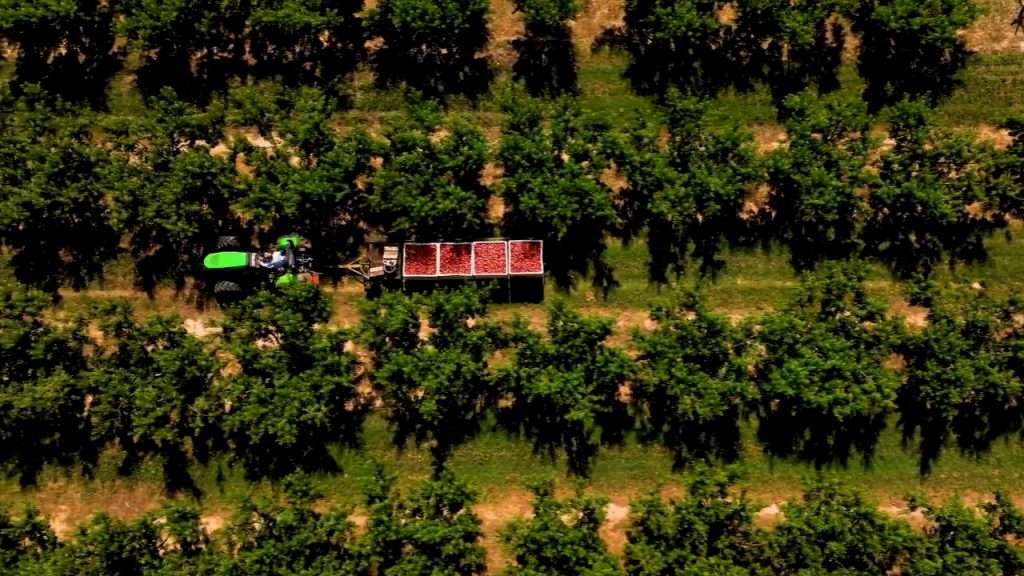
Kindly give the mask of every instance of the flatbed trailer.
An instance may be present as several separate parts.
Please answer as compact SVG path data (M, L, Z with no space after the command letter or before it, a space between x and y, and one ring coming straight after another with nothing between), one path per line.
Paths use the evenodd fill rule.
M362 259L344 266L345 270L361 278L371 295L384 288L412 291L436 287L472 283L495 286L495 296L503 294L508 301L539 301L543 299L544 281L543 241L530 239L510 239L498 238L466 242L450 242L446 241L393 243L375 242L367 245Z

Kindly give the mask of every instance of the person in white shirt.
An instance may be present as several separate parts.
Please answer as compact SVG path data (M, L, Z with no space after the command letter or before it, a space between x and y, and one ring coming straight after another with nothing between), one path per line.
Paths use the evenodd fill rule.
M261 263L263 267L275 270L280 269L285 267L287 263L287 254L282 250L277 250L270 253L269 259L266 259Z

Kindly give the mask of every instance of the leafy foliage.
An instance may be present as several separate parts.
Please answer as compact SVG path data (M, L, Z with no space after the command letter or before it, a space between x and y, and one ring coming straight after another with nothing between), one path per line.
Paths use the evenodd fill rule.
M741 456L740 423L741 411L752 401L756 392L747 379L739 345L739 335L726 318L713 314L698 295L693 293L680 296L672 305L652 307L650 318L657 326L651 334L638 333L634 336L638 350L638 377L632 391L632 398L641 414L641 427L649 439L658 438L672 453L674 467L680 468L695 460L720 459L733 462Z
M631 57L625 75L638 92L665 96L673 87L688 95L712 96L729 87L749 91L759 83L766 84L782 117L789 113L783 105L786 97L813 87L822 94L839 88L838 74L847 40L846 19L858 39L858 69L865 83L863 97L873 111L907 97L930 99L933 103L952 92L970 54L960 33L980 16L980 8L971 0L943 0L921 3L910 0L746 0L730 3L708 0L632 0L626 3L624 25L613 33Z
M655 136L638 131L614 144L616 166L629 183L621 194L623 209L627 216L627 237L646 226L648 248L650 252L649 277L654 282L667 282L669 271L678 276L683 273L690 258L697 261L702 275L714 275L725 266L719 255L725 247L742 245L752 237L749 214L744 213L746 198L763 177L752 148L750 135L735 126L722 134L709 131L704 118L705 105L672 92L668 98L669 134L668 148L663 152Z
M853 450L860 452L866 462L870 460L888 415L895 407L898 379L895 373L884 365L894 333L884 316L884 306L865 295L863 271L857 267L832 265L816 277L806 277L800 293L787 310L761 318L755 332L760 350L754 366L755 379L759 389L758 436L770 454L784 456L795 455L813 462L818 468L833 461L845 465Z
M0 470L19 475L23 484L34 482L43 465L49 462L71 464L77 460L90 461L89 431L82 415L85 404L85 388L81 381L86 367L83 332L81 325L54 326L42 319L49 301L43 293L4 281L0 286Z
M12 574L19 574L19 569L25 573L25 565L32 566L48 556L58 545L57 539L50 527L34 508L26 507L20 518L13 518L6 507L0 506L0 569Z
M125 0L123 30L145 58L138 74L138 84L146 96L157 95L163 87L171 87L180 98L205 103L215 91L224 91L233 78L273 79L288 86L304 85L324 88L338 97L363 54L362 22L357 15L363 6L360 0L258 0L251 2L232 0L182 0L168 3L150 0Z
M93 366L88 375L88 388L91 399L88 412L93 438L101 445L115 441L123 454L121 472L128 472L148 455L159 458L163 467L166 486L171 489L186 487L195 489L187 470L190 457L205 461L218 436L220 408L211 396L211 384L220 366L199 340L185 332L178 317L153 316L140 323L134 319L131 307L122 302L102 306L96 311L104 350L93 356Z
M845 259L858 253L861 245L860 228L865 209L860 189L865 177L864 171L872 145L870 137L870 123L862 106L855 103L831 99L819 100L807 93L788 97L785 101L787 120L785 124L790 144L786 149L773 151L768 158L768 183L770 190L767 206L762 211L764 222L772 237L789 248L791 261L796 270L809 270L822 260Z
M900 277L926 276L945 258L951 262L984 260L987 254L983 241L999 222L975 207L985 203L993 187L985 170L993 151L971 138L938 132L929 125L926 104L903 102L893 108L890 136L894 142L893 148L881 156L877 179L868 200L871 217L864 232L867 246Z
M777 107L783 102L786 96L799 93L814 85L821 94L839 88L838 72L846 42L846 31L836 15L848 12L849 6L847 0L806 0L795 2L787 0L746 0L738 4L735 50L754 79L761 79L766 82Z
M736 478L733 472L718 473L702 470L689 487L685 498L665 503L659 496L652 494L631 503L632 524L629 530L624 563L628 576L663 576L707 574L743 574L758 562L757 553L764 535L753 526L753 507L742 492L737 499L731 491Z
M1021 537L1021 513L1009 501L1005 494L996 493L994 501L982 506L982 515L958 501L951 500L938 507L925 500L914 499L911 503L912 508L921 509L930 523L925 529L924 544L902 571L911 576L921 576L954 573L972 573L1011 574L1024 569L1024 555L1019 547L1006 539Z
M342 82L352 73L363 54L362 22L357 15L363 8L362 0L259 0L254 3L248 23L249 53L255 61L252 67L253 76L277 78L287 85L319 86L337 91L343 88Z
M165 87L171 87L177 96L187 100L202 102L207 100L213 91L225 88L229 77L239 75L242 70L242 58L245 53L245 34L248 12L246 4L237 0L177 0L170 2L159 0L124 0L123 6L125 17L121 28L133 45L143 56L142 65L137 74L136 83L145 95L157 95Z
M1006 129L1011 140L1003 154L997 154L992 160L991 174L993 181L987 200L986 211L1002 218L1010 217L1017 218L1024 214L1024 197L1021 193L1024 188L1024 117L1011 117L1004 122L1002 128Z
M717 0L630 0L626 2L623 35L631 59L625 73L634 89L642 93L665 94L672 86L687 95L712 95L733 82L732 72L742 77L731 59L733 55L729 48L733 34L732 27L720 19L719 14L726 4Z
M970 296L962 303L938 299L930 307L927 325L922 331L908 335L902 352L906 363L906 381L899 391L900 424L906 441L919 437L920 466L923 473L927 473L949 440L954 439L958 448L965 453L976 455L986 452L997 439L1017 434L1024 425L1024 414L1022 410L1021 329L1014 317L1020 311L1020 303L1015 300L997 300L982 293Z
M314 285L298 284L273 292L262 292L227 309L223 326L228 349L238 364L237 372L224 383L223 396L225 406L224 433L236 458L241 461L248 475L279 477L298 469L330 469L336 465L327 449L330 443L358 444L365 407L357 390L357 359L344 348L349 336L344 331L318 327L330 317L330 302Z
M298 95L291 117L280 121L280 129L290 134L289 144L278 146L267 154L236 142L235 151L245 152L245 161L252 166L252 178L247 183L245 195L238 203L238 208L265 228L266 239L300 230L311 242L310 254L321 268L326 271L341 263L342 259L354 255L363 241L362 219L366 217L368 199L360 184L371 177L373 157L383 151L384 145L364 131L357 130L340 137L334 136L327 124L329 116L323 94L315 91Z
M366 536L375 573L387 576L428 576L441 573L463 576L483 574L485 570L485 551L479 542L482 537L480 518L470 509L476 500L475 492L446 469L436 478L419 484L404 498L393 489L393 479L377 466L373 482L367 492L370 515Z
M605 499L585 496L578 492L575 497L564 501L555 500L553 483L548 481L535 484L530 487L534 494L533 517L528 520L513 521L504 530L501 536L514 556L515 564L508 569L509 576L557 576L565 574L578 574L590 576L612 576L622 573L617 562L608 552L598 533L604 518Z
M378 84L386 86L402 82L429 97L436 97L451 94L479 95L488 89L492 74L487 60L479 55L483 50L489 37L486 21L489 8L489 0L383 0L367 13L366 26L370 37L379 37L383 43L373 52L370 59Z
M578 66L570 29L566 22L575 19L581 8L575 0L517 0L516 9L524 15L525 34L512 42L518 58L513 65L513 74L516 79L522 80L528 92L534 96L551 96L576 93Z
M184 287L187 277L198 274L204 251L217 236L240 228L231 205L241 196L241 187L233 167L227 160L210 153L211 144L220 140L224 121L223 110L215 106L203 110L177 99L168 88L152 101L149 115L141 121L111 125L110 129L115 138L115 162L112 181L113 215L117 228L129 235L131 251L135 262L138 283L150 293L160 280L170 278L179 289Z
M68 101L84 101L100 108L104 102L107 83L119 66L120 52L115 47L115 24L117 3L95 0L42 0L38 2L24 2L16 0L6 0L0 4L0 36L11 49L16 63L14 73L14 86L19 89L34 83L52 94Z
M487 205L491 192L480 180L488 157L487 146L481 131L464 122L455 122L443 130L448 133L438 139L433 136L441 127L434 124L432 111L427 109L420 124L410 122L394 126L387 134L389 145L383 157L383 166L373 176L366 217L371 224L385 231L395 239L415 239L427 241L473 239L488 236L490 225L486 222Z
M360 340L374 356L375 363L385 362L389 356L405 351L414 350L419 346L420 316L421 302L398 291L386 291L377 298L361 302L359 310L360 314L359 335Z
M127 522L114 519L104 514L97 514L86 524L78 527L73 541L60 549L52 559L51 570L59 574L75 574L85 576L97 576L108 574L140 575L160 566L159 535L154 525L145 519Z
M410 347L385 353L376 357L373 381L382 398L387 418L392 427L394 444L401 449L412 438L418 445L429 444L436 475L441 473L444 464L455 448L478 433L484 416L493 405L494 391L487 363L488 355L496 346L495 326L477 321L487 312L481 294L473 291L437 292L428 300L430 337L426 340L413 339L413 317L417 332L419 327L418 307L409 307L407 302L382 301L381 306L367 310L371 319L363 330L373 344L381 320L392 314L409 314L404 320L402 316L392 316L399 326L405 324Z
M606 247L606 235L620 227L621 223L614 206L610 189L599 177L607 162L601 150L602 140L609 127L605 121L583 115L576 104L569 100L561 101L551 119L550 129L545 129L545 116L538 102L513 97L506 100L506 122L497 157L504 169L501 194L505 203L504 228L509 237L534 238L545 240L545 267L560 286L568 288L574 281L574 274L584 275L592 270L594 285L607 290L615 284L613 274L603 258Z
M247 500L238 509L232 523L227 529L227 553L221 553L222 574L366 574L367 561L355 533L355 527L349 519L349 511L334 508L326 512L315 511L314 503L320 496L313 488L308 478L301 474L293 474L284 479L284 504Z
M12 252L10 262L17 280L54 294L63 282L68 282L76 289L84 287L87 281L101 275L103 265L115 252L118 237L112 226L107 191L108 158L93 142L89 131L90 115L64 106L51 107L41 93L33 92L26 97L17 99L0 96L0 105L5 113L0 114L0 189L0 242Z
M631 361L622 350L605 345L605 341L611 334L611 322L602 318L584 317L556 303L549 311L547 340L523 327L516 336L519 340L511 365L502 369L498 376L499 386L510 401L500 410L502 421L508 429L531 440L535 451L553 459L559 449L564 450L569 473L588 476L601 445L621 443L625 433L631 426L627 405L620 397L622 387L634 372Z
M913 0L860 0L853 14L851 28L860 35L858 70L865 81L864 98L874 110L907 97L925 97L934 102L952 92L957 83L958 74L966 65L969 53L964 39L958 32L967 27L981 15L981 9L972 0L935 0L927 2L917 2Z
M910 556L909 552L914 549L915 540L908 526L885 517L876 507L856 493L830 482L820 482L805 489L802 501L791 501L782 508L786 519L769 537L768 565L775 574L816 573L839 573L864 576L886 573L901 565Z

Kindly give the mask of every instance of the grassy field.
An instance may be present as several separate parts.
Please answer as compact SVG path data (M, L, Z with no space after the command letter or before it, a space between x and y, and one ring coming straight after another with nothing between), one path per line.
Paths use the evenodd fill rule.
M853 462L848 468L816 469L798 461L771 459L758 452L752 440L754 424L745 427L747 451L741 469L743 476L740 485L761 507L779 503L795 496L802 485L817 476L836 478L862 490L882 506L899 507L909 494L924 494L934 498L957 496L976 503L998 489L1008 490L1018 502L1024 501L1024 450L1014 443L998 444L991 453L978 459L965 458L951 451L943 456L929 477L920 477L914 453L903 448L894 421L883 436L876 456L868 467ZM67 470L46 469L38 487L23 489L10 479L0 484L0 500L11 504L32 503L38 506L64 531L99 510L121 517L133 517L159 505L163 498L158 464L149 461L131 477L118 476L110 454L90 480ZM491 431L456 451L450 467L480 492L480 514L494 521L491 529L528 510L529 498L525 485L532 480L554 477L563 491L571 490L575 482L565 476L560 462L550 462L533 455L528 444ZM325 505L359 508L363 486L369 480L374 460L384 463L388 469L398 474L401 489L429 476L429 459L413 448L397 454L382 418L371 416L366 428L364 450L357 451L336 450L341 471L314 476L316 485L326 496ZM656 447L641 446L631 439L624 447L603 450L586 491L607 496L621 507L632 498L655 490L676 495L687 480L689 473L672 474L668 455ZM206 515L217 520L246 497L274 494L268 483L250 483L223 461L206 466L192 469L203 496L198 500Z

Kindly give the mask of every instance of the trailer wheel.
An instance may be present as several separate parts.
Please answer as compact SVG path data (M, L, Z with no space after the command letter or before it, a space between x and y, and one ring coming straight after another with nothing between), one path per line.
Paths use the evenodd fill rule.
M381 282L375 281L371 279L367 279L364 283L364 297L370 300L378 298L382 292Z

